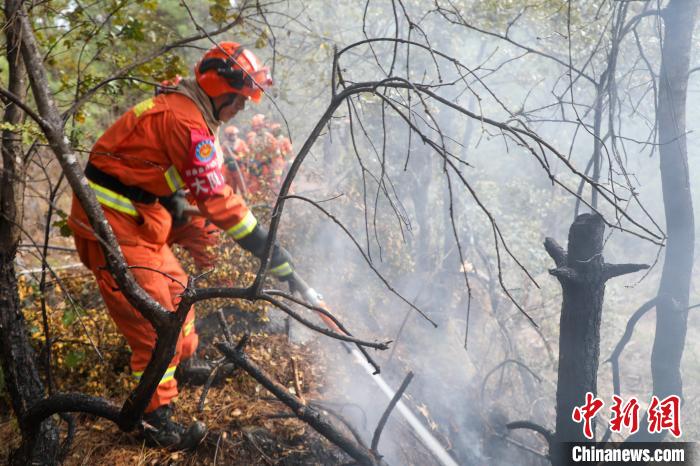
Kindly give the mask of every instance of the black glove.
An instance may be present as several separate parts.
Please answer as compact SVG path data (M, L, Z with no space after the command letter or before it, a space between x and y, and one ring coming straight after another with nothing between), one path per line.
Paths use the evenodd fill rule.
M287 281L292 279L294 275L294 270L291 256L287 250L275 243L273 249L269 267L269 272L281 281ZM244 237L238 240L239 245L260 259L263 254L266 242L268 237L268 233L266 229L257 224L251 233Z
M163 197L159 198L160 203L166 208L171 215L173 220L173 226L180 226L187 222L187 217L185 214L185 210L189 205L184 190L179 190L168 197Z

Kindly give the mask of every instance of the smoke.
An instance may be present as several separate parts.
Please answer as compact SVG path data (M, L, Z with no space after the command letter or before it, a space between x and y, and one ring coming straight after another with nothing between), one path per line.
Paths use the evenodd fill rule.
M565 243L581 178L569 168L584 174L595 144L591 119L597 91L585 78L569 75L554 61L426 14L421 25L435 49L455 58L474 72L467 76L424 50L399 48L395 61L393 44L379 44L354 51L340 63L347 81L380 79L379 67L425 84L456 83L438 90L439 94L466 109L520 128L532 128L565 157L563 161L536 143L533 151L505 133L435 102L411 96L411 124L453 153L470 191L453 171L448 182L444 160L389 107L375 97L362 96L338 111L307 159L293 189L315 200L346 228L354 240L315 207L296 200L287 202L281 238L298 238L291 247L300 273L324 296L329 306L357 337L393 341L390 351L373 353L387 380L395 389L409 370L416 374L406 396L410 407L448 448L459 464L546 464L543 439L526 432L508 432L505 423L528 419L553 430L560 290L546 271L553 266L541 244L546 235ZM639 60L622 56L617 64L621 97L610 123L623 135L613 141L605 128L602 183L618 195L621 211L650 229L664 218L653 145L643 143L652 129L653 98L636 69ZM370 440L376 423L388 402L338 343L321 337L312 343L328 369L325 396ZM607 357L623 331L628 316L655 291L659 273L656 268L639 284L640 275L609 283L601 338L601 361ZM651 389L648 365L653 319L644 319L623 360L623 388L627 394L645 398ZM568 47L561 43L566 17L524 18L509 32L513 38L567 62ZM434 462L395 412L382 436L379 448L390 464L430 464ZM609 228L604 253L610 262L655 262L660 249L645 239ZM306 115L321 115L329 91L320 91L322 96L290 95L290 113L306 117L291 121L297 149L315 120ZM367 27L346 21L335 38L341 46L386 31L393 15L385 4L383 14L369 15ZM602 199L598 209L615 224L640 232ZM611 381L608 365L601 364L598 381L602 398L610 399ZM326 62L303 70L317 82L330 82ZM658 49L653 47L653 30L646 30L647 60L658 67ZM352 7L341 4L326 24L331 31L341 10L353 19ZM392 90L387 97L408 106L409 92ZM587 48L593 42L573 31L574 47ZM590 74L604 68L606 55L596 55ZM582 66L586 55L575 49L572 64ZM425 313L426 319L395 295L399 294ZM589 203L592 189L585 185L580 196ZM548 24L557 24L557 33L541 34ZM526 311L540 326L535 329L520 312ZM295 328L297 340L306 341L310 336ZM382 282L372 268L384 277L397 294ZM691 320L691 333L697 332L697 319ZM691 153L690 166L696 166L698 157ZM457 232L462 252L461 258L453 230ZM501 230L494 233L493 218Z

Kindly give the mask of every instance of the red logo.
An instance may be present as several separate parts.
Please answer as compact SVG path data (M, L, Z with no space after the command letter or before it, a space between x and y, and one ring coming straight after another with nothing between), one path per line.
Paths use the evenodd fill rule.
M610 428L612 432L620 433L623 426L628 429L631 435L639 430L639 405L637 399L633 397L623 406L623 399L616 395L613 395L613 399L614 403L611 409L612 416L609 422Z
M672 395L660 400L657 396L653 396L647 410L648 424L647 429L649 433L659 433L665 430L669 432L677 438L681 436L680 417L680 398L676 395ZM613 404L611 408L611 417L609 423L611 432L621 433L624 427L632 435L639 430L640 424L639 420L640 404L636 398L632 397L626 402L619 396L613 394ZM605 403L588 391L584 405L574 407L572 414L573 422L583 423L583 432L586 438L593 439L592 420Z
M678 438L681 434L680 421L680 398L676 395L671 395L660 401L657 396L653 396L648 411L648 431L651 433L661 432L666 429Z
M579 423L584 422L583 432L587 439L593 439L593 434L591 425L591 421L598 411L603 407L604 403L603 401L595 397L591 392L586 392L586 403L582 406L576 406L573 411L572 418L575 422Z

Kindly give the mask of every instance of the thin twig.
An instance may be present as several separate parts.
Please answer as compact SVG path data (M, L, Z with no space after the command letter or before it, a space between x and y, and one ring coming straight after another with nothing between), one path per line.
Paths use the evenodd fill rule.
M388 419L392 411L400 399L410 383L414 375L412 371L409 372L396 392L382 415L374 432L374 433L370 449L376 453L381 434Z

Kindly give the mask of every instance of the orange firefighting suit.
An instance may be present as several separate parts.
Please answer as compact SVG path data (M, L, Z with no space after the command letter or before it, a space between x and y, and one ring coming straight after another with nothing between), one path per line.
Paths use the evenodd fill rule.
M186 220L183 224L177 226L173 226L170 234L167 240L168 245L178 244L182 247L189 253L195 264L196 269L201 272L208 270L214 267L216 257L214 253L211 249L217 245L219 241L219 229L214 225L208 222L204 217L196 216L192 216Z
M89 157L89 164L126 186L139 188L158 197L168 196L180 188L188 188L203 215L238 241L256 229L257 221L240 197L224 182L215 148L215 139L196 104L185 95L170 92L148 99L136 105L117 120L97 141ZM125 258L138 282L152 297L169 310L175 309L187 277L166 242L171 228L171 216L158 201L147 203L133 201L128 197L94 181L89 181L120 244ZM138 379L149 362L156 340L155 331L144 317L128 303L105 267L106 261L82 207L74 196L69 225L74 233L76 246L82 261L94 274L110 315L126 338L132 350L131 365L134 376ZM194 326L194 311L190 310L177 345L176 353L145 412L150 412L170 402L178 394L174 373L179 362L191 356L197 348L198 339Z

